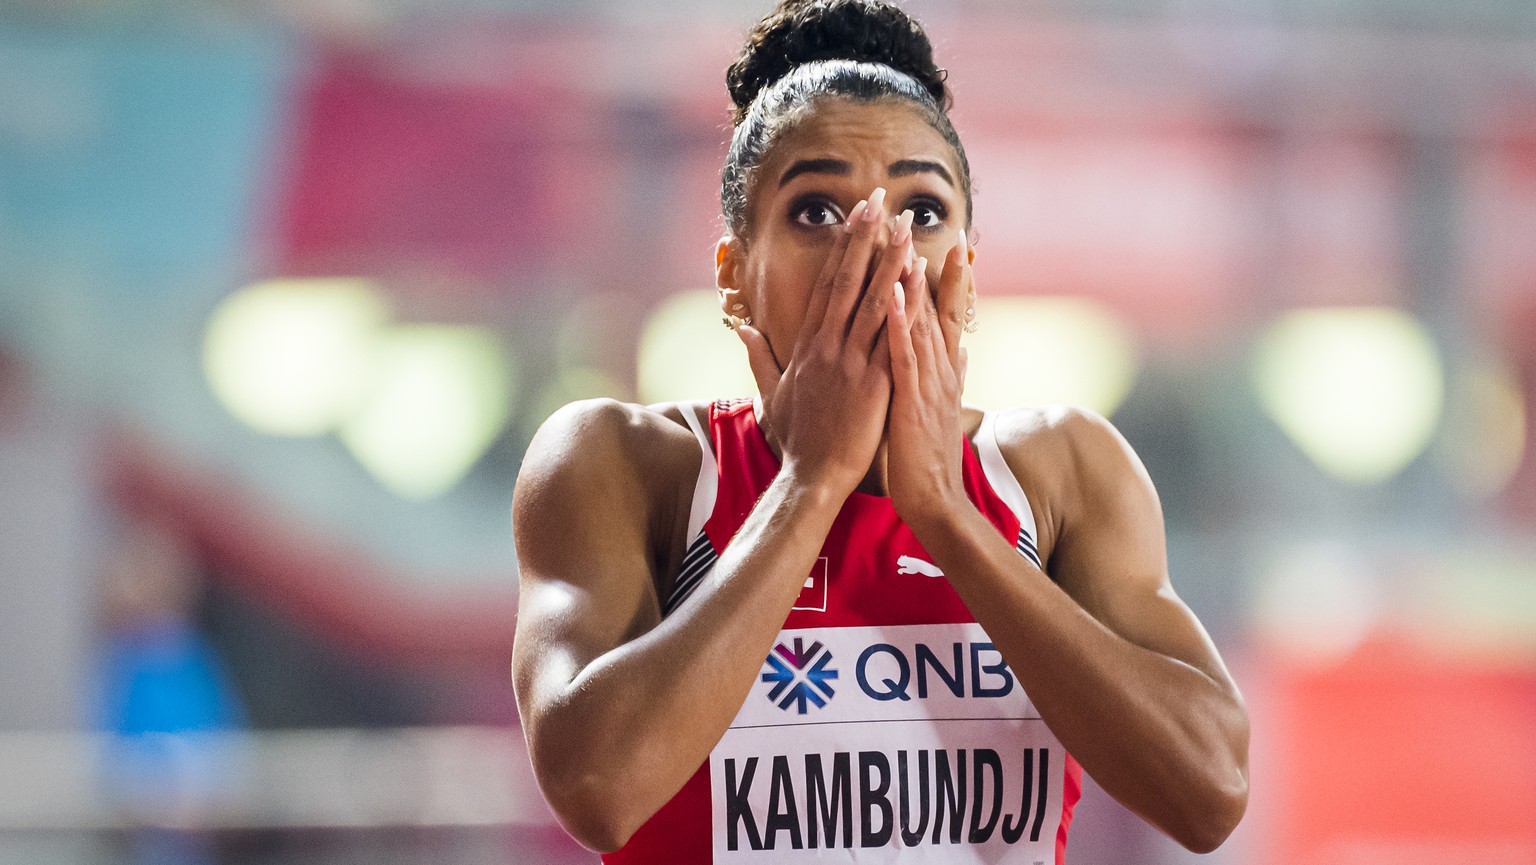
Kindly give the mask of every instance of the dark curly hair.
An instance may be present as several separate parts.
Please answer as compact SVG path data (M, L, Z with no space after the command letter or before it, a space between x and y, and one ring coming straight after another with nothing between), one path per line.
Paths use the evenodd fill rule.
M797 122L815 100L825 97L841 97L867 103L890 99L906 100L952 147L959 163L968 227L972 216L972 187L967 157L947 113L952 101L945 82L946 73L934 63L931 43L919 23L896 6L880 0L784 0L752 29L738 59L728 68L726 80L733 103L734 129L722 175L721 204L729 231L743 239L749 230L748 195L755 172L780 136Z

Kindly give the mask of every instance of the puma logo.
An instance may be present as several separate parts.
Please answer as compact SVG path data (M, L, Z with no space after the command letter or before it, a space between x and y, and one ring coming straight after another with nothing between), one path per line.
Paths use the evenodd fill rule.
M944 572L931 563L911 556L902 555L897 559L898 574L921 574L928 577L944 577Z

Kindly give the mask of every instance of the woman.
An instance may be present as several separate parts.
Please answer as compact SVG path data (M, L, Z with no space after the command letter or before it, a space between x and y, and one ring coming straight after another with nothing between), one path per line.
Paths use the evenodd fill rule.
M1229 835L1247 805L1247 718L1238 692L1202 627L1169 586L1159 503L1143 466L1106 420L1072 408L985 413L960 404L966 358L959 342L974 315L968 162L946 114L948 95L921 28L895 7L867 0L785 2L759 24L727 76L737 115L721 191L729 232L716 249L721 306L742 340L761 394L759 400L636 406L601 400L572 404L549 419L529 447L513 505L522 581L513 675L536 776L555 813L576 838L614 862L1060 862L1083 767L1116 799L1193 850L1212 850Z

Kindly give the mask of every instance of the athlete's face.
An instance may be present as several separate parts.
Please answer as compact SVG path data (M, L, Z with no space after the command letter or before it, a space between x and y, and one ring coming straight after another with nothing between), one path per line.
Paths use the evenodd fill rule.
M815 104L796 127L781 137L758 170L750 191L748 238L723 237L717 250L717 277L723 309L730 315L752 318L753 325L767 337L781 367L788 363L801 329L812 289L847 214L876 188L884 186L890 225L903 210L913 210L912 236L916 254L929 258L928 284L936 288L945 256L966 231L966 204L958 161L952 148L915 110L899 101L859 103L841 99L825 99Z

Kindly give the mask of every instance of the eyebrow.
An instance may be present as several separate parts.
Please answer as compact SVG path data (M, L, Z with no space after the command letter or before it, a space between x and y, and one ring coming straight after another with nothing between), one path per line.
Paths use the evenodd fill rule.
M927 172L936 173L951 186L955 185L949 171L940 163L928 160L904 159L891 164L888 169L889 175L893 177L907 176Z
M780 178L780 189L794 178L802 174L811 173L828 174L846 176L852 173L851 163L841 160L825 158L821 159L808 159L800 160L791 165Z
M791 165L780 178L780 189L794 178L802 174L813 173L847 176L852 173L852 167L847 161L828 158L800 160ZM911 159L903 159L893 163L887 168L890 177L900 177L923 173L935 173L953 187L955 183L950 173L942 163L929 160Z

